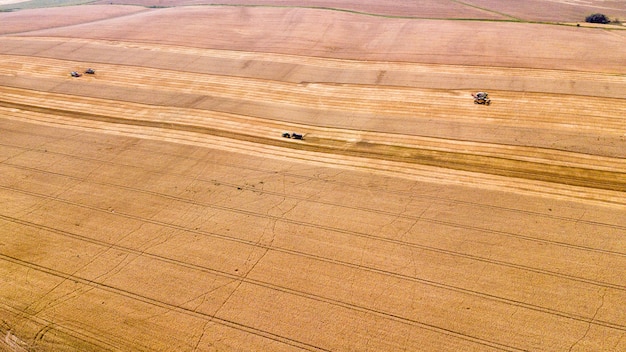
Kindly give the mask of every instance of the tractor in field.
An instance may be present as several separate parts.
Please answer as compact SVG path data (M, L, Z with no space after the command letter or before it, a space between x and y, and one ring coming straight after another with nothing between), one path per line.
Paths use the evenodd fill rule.
M472 93L472 95L474 99L474 103L477 104L486 105L490 105L490 98L488 98L488 93L484 92L479 92L475 93Z
M95 71L93 69L89 68L85 71L85 74L91 74L91 75L95 74Z
M292 133L284 132L282 135L282 137L287 138L291 138L295 139L302 140L304 136L302 135L304 134Z
M72 77L81 77L82 75L82 74L75 71L73 71L70 73Z

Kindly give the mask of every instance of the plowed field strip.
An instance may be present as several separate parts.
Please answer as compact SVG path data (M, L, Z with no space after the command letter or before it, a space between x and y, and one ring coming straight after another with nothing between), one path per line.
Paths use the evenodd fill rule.
M501 176L559 183L578 186L626 192L626 173L562 166L546 163L540 163L515 160L494 156L483 156L466 153L430 150L416 147L410 148L369 143L356 144L350 149L334 146L331 140L315 139L307 143L293 143L276 139L207 127L176 123L116 117L107 115L79 113L72 111L8 102L2 99L0 106L5 108L36 112L41 114L117 124L157 128L206 134L265 145L271 145L283 148L299 149L304 151L376 159L399 162L412 163L472 172L486 173Z
M136 255L181 267L232 279L286 294L299 296L316 302L329 304L347 309L375 315L394 321L435 330L452 336L469 338L474 342L479 342L483 344L498 347L512 347L490 341L434 325L426 321L420 321L405 317L400 313L381 310L365 305L357 305L320 295L313 292L308 292L300 290L294 290L284 286L236 275L183 261L150 253L140 250L100 241L64 231L4 216L0 216L3 220L34 228L77 240L84 241L110 249ZM455 292L475 295L483 299L488 299L500 303L509 304L562 318L570 319L608 328L626 331L626 326L605 322L592 318L579 316L556 311L542 307L533 306L522 303L491 296L472 291L453 289ZM435 283L425 283L437 288L443 287ZM396 277L397 273L379 273ZM88 280L97 284L94 280Z
M89 287L109 292L127 299L135 300L143 303L177 312L178 313L200 318L252 334L291 346L302 350L315 351L329 351L325 349L278 335L249 326L243 325L237 322L183 307L169 304L164 301L141 295L126 289L112 286L68 273L63 272L47 267L39 265L33 262L27 261L0 253L0 260L66 280L72 280Z

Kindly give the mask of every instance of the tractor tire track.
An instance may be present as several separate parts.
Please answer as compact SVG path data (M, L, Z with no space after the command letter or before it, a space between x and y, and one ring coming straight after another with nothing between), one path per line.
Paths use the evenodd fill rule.
M444 198L419 194L412 194L411 197L417 199L423 199L450 204L464 204L476 208L494 209L519 214L525 214L548 219L552 219L569 222L573 222L622 230L626 230L626 226L563 216L490 204L467 201L450 198ZM80 161L96 162L102 164L113 165L126 168L138 168L147 173L159 175L169 175L184 179L191 179L186 173L165 172L155 169L148 169L144 166L140 167L135 164L126 163L53 151L41 148L26 148L19 145L4 143L0 142L0 146L40 153L46 153ZM292 172L281 170L280 174L290 177L314 182L338 184L343 188L350 188L364 190L373 190L378 194L401 195L405 192L370 186L365 187L357 184L343 182L339 180L327 180ZM268 169L263 169L242 163L232 164L222 162L218 160L212 160L211 165L217 165L235 170L245 170L257 172L264 175L275 174L279 171ZM7 165L19 168L74 178L76 177L66 173L62 174L40 169L12 164L5 161ZM222 179L194 178L192 179L208 183L219 183L225 185L229 185L234 188L243 186L239 184L234 184ZM173 154L163 150L160 154L170 157L180 158L186 160L194 160L198 162L205 159L187 155ZM3 131L30 136L29 139L36 139L43 136L32 132L20 131L3 126ZM103 149L118 147L118 144L103 144ZM146 148L139 145L133 148L139 151L150 152ZM286 195L278 193L281 197L286 196L293 199L301 199L296 195ZM356 209L371 211L378 211L378 209L356 207ZM264 193L272 193L261 189L254 189L255 192ZM117 182L109 185L119 185ZM329 203L333 205L343 205L341 204Z
M468 294L506 304L576 320L586 319L584 317L530 304L469 289L401 274L386 270L325 257L319 255L262 244L257 241L233 237L213 232L186 228L175 224L167 223L157 220L143 218L119 212L115 212L116 216L124 218L137 220L143 223L149 223L168 228L181 230L187 232L211 237L222 240L240 243L247 246L261 248L266 251L273 251L347 267L376 273L455 292ZM413 248L429 250L443 254L450 254L495 265L502 265L550 276L559 277L620 291L626 291L626 286L599 283L569 276L501 262L484 258L480 258L462 253L458 253L402 242L402 246L408 246ZM161 257L144 251L140 251L61 230L24 220L17 219L10 216L0 215L1 219L26 226L37 228L98 245L132 252L133 254L146 255ZM62 199L58 201L93 210L98 212L109 213L107 209L98 208L66 201ZM594 320L595 323L611 328L626 329L626 326L613 323ZM13 190L15 191L37 197L46 197L30 192ZM364 236L350 231L336 231L342 233ZM240 276L227 273L228 278L240 278ZM327 229L323 226L311 225L316 228ZM173 259L162 257L166 260ZM193 265L186 262L185 265Z
M476 208L481 208L499 210L517 214L525 214L543 218L610 228L626 231L626 226L596 221L557 215L490 204L467 201L450 198L444 198L419 194L412 194L411 197L417 199L426 199L440 203L466 205ZM166 172L155 169L148 169L144 166L140 167L135 164L126 163L52 151L45 149L46 153L80 161L96 162L102 164L119 166L125 168L137 168L144 172L159 175L169 175L184 179L193 178L184 173ZM371 190L378 194L401 195L405 193L380 187L369 186L365 187L357 184L344 182L337 180L329 180L281 170L281 174L287 176L308 181L337 184L344 188L364 190ZM245 170L257 172L264 175L277 173L279 171L268 169L263 169L243 163L231 164L222 162L218 160L212 160L210 165L217 165L235 170ZM250 187L232 183L223 179L209 179L192 177L196 180L209 183L216 183L234 188L250 189ZM58 173L36 168L17 165L4 162L8 165L26 170L41 172L78 179L74 176L66 173ZM254 191L263 194L273 194L291 199L297 199L308 200L308 198L292 194L287 195L255 188ZM194 160L198 162L205 159L188 155L173 154L163 150L160 154L187 160ZM12 144L4 144L0 142L0 146L20 149L33 152L44 153L44 148L26 148ZM3 130L30 136L35 140L40 135L29 132L14 130L3 127ZM379 212L382 210L374 208L356 207L347 204L348 207L360 210ZM141 145L133 147L138 151L152 152ZM338 206L347 206L337 203L328 203L317 201L321 203ZM104 150L107 145L111 148L118 146L118 144L105 144ZM102 183L119 187L120 183Z
M120 296L154 306L206 320L207 319L228 327L243 331L297 348L301 350L316 351L328 351L322 348L294 340L249 326L243 325L239 323L182 307L173 305L164 301L137 294L129 290L101 283L75 275L59 271L53 268L42 266L32 262L22 260L18 258L10 256L4 254L0 254L0 260L40 272L63 279L76 281L86 286L105 291Z
M409 324L454 337L463 339L486 346L507 350L522 350L514 347L471 336L452 330L427 323L429 322L418 321L399 315L341 301L307 292L294 290L287 287L236 275L196 265L186 262L121 246L113 245L113 249L142 256L167 263L187 268L225 277L287 294L299 296L319 302L333 305L347 309L376 315L394 321ZM615 324L554 311L540 307L530 307L520 302L507 302L510 304L563 318L576 320L588 324L626 331L626 326ZM16 221L25 226L32 226L64 236L104 246L112 246L106 243L67 232L54 229L43 225L39 225L2 216L4 221ZM117 288L75 275L64 273L63 275L74 280L89 282L90 286L98 288L102 286L118 291ZM24 265L36 267L37 263L25 262L18 258L10 257L0 253L0 258L14 262L23 262ZM141 297L161 305L171 305L161 300L142 296ZM228 319L211 316L211 318L221 322ZM188 310L183 307L171 307L175 310ZM133 296L137 294L123 290L122 291ZM494 297L489 297L479 294L483 298L494 299ZM200 314L205 316L207 315L200 312L192 312ZM395 275L387 271L386 275Z

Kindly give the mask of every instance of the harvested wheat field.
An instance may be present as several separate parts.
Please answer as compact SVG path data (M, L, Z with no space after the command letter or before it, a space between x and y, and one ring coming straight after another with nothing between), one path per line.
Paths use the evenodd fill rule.
M0 351L626 351L626 26L575 26L590 12L603 12L613 18L625 15L624 1L313 1L143 1L22 10L0 12ZM472 92L488 91L491 105L474 104Z

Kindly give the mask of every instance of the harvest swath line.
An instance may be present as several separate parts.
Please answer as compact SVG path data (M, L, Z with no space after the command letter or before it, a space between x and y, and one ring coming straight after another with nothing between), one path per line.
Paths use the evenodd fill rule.
M541 312L547 312L551 314L587 322L587 318L552 309L505 298L489 294L405 275L376 268L328 258L313 254L261 244L257 241L228 236L213 232L190 229L183 226L124 213L117 211L114 216L137 220L143 223L150 223L160 226L189 232L264 249L317 260L353 268L361 269L380 274L387 275L444 289L477 296L504 303L519 306ZM472 255L424 246L402 241L387 239L361 233L311 224L286 219L276 218L273 220L337 232L354 236L364 237L401 245L464 258L528 271L550 276L558 277L621 291L626 291L626 287L608 283L604 283L573 276L479 257ZM0 186L0 188L34 197L50 200L108 214L109 210L88 205L64 199L59 196L50 196L30 191ZM37 224L0 215L0 217L10 221L22 223L57 231L66 232L63 230L53 229L41 224ZM227 207L213 207L215 208L255 216L269 218L269 216L260 215L252 212L247 212ZM72 233L73 237L104 245L112 245L78 235ZM601 321L597 324L613 328L626 328L618 324ZM175 199L178 197L166 197Z
M271 145L279 147L297 149L305 151L376 159L381 160L418 164L471 172L485 173L500 176L511 177L616 191L626 191L626 173L575 167L567 167L536 162L516 160L495 156L487 156L449 151L441 151L415 147L391 146L364 142L365 147L357 145L350 149L338 148L332 145L332 141L319 138L315 139L316 143L293 143L260 136L202 126L179 123L134 119L45 107L13 102L2 99L0 103L1 107L35 112L48 115L123 125L147 127L205 134L264 145Z
M488 209L495 209L520 214L525 214L544 218L560 220L573 223L581 223L596 226L606 227L626 231L626 226L595 221L556 215L495 205L475 202L417 194L412 194L410 198L419 199L425 199L448 204L463 204ZM201 177L192 177L183 173L164 172L159 170L149 169L132 164L94 158L45 150L45 152L83 161L94 161L105 164L116 165L126 168L137 168L150 173L164 175L175 175L180 178L184 179L197 180L208 183L218 182L225 185L229 185L233 188L239 187L261 193L268 193L268 191L239 184L233 184L223 180L213 179L205 179ZM308 176L281 170L280 174L291 177L317 182L339 184L343 188L351 188L365 190L374 189L377 194L405 195L404 191L394 191L381 187L361 186L357 184ZM280 172L268 169L256 168L246 164L230 164L221 162L217 160L212 160L211 165L220 165L235 170L249 170L268 175L274 175ZM3 130L30 136L40 136L50 137L50 135L43 135L16 129L10 129L3 125ZM177 157L182 159L200 161L207 158L196 158L191 155L180 156L163 150L160 154ZM11 145L0 142L2 146L21 149L27 151L44 152L44 148L28 148L17 145ZM134 149L151 152L151 149L138 146ZM98 142L100 144L115 147L119 144ZM309 200L295 195L288 195L294 199ZM362 210L375 211L379 210L372 208L356 208ZM45 169L24 168L44 172L50 172ZM82 132L77 132L73 136L80 136ZM75 176L64 174L57 174L71 177ZM17 165L11 165L15 167L24 167ZM64 137L54 137L60 139ZM114 183L110 185L120 185ZM280 194L281 197L286 195Z
M400 215L400 217L410 220L418 220L440 224L447 226L474 230L482 232L495 233L509 237L567 247L580 250L601 252L616 255L624 255L624 253L598 248L577 245L570 243L516 234L504 231L496 231L480 227L470 227L452 222L425 218L421 217L418 218L407 215ZM194 180L199 180L209 183L219 182L221 184L227 184L234 188L246 188L258 193L273 195L283 198L291 199L343 207L349 209L354 209L393 216L398 216L397 214L376 209L368 208L311 200L305 197L299 197L295 195L285 195L278 193L265 191L236 184L232 184L226 181L218 180L209 180L195 177ZM624 229L624 226L583 220L577 218L559 217L546 214L534 213L508 208L498 207L496 208L508 210L509 212L540 215L547 218L552 218L573 223L583 223L617 229ZM96 161L101 164L108 165L116 165L125 167L138 168L134 165L102 160L94 158L85 158L67 154L51 152L46 151L46 153L58 154L71 159ZM72 175L55 173L35 168L28 168L23 166L15 165L5 161L5 165L12 165L12 167L26 169L33 171L58 175L60 176L82 180L81 178ZM182 201L195 202L192 200L187 200L173 196L147 190L131 189L133 190L165 197L173 197ZM177 177L190 178L184 174L168 173L140 168L139 169L143 171L157 174L168 175L176 175ZM432 199L442 202L450 203L450 200L442 200L435 197L425 197L417 195L412 198L419 198ZM125 186L117 183L104 183L99 184L129 189ZM398 192L392 192L382 189L376 188L376 191L382 194L398 194ZM482 206L481 204L470 202L455 202L458 204L469 204L473 206ZM270 171L251 168L246 169L258 171L265 173L269 173ZM224 164L231 168L241 169L242 167ZM317 180L314 178L306 178L296 174L295 177L304 178L310 180ZM18 148L23 149L21 147L11 146ZM360 189L366 189L361 186ZM492 209L496 207L487 207Z
M622 253L604 249L578 245L561 241L540 238L533 236L522 235L504 231L495 231L481 227L470 226L464 225L449 221L445 221L425 218L420 218L421 221L437 224L454 228L460 228L477 231L483 233L490 233L517 239L539 243L545 243L553 245L585 251L590 251L622 256ZM559 220L575 223L587 223L591 225L617 229L623 229L623 227L618 225L580 220L572 218L560 217ZM133 189L138 192L152 194L177 200L191 204L202 204L206 206L211 205L187 199L145 190ZM315 202L319 204L326 204L382 214L396 216L394 213L374 210L369 208L357 207L353 207L327 202ZM32 168L26 168L22 166L13 165L12 167L51 174L56 174L65 177L73 178L77 180L83 180L74 176L58 174ZM98 183L115 187L124 188L123 185L112 183ZM409 220L417 221L417 218L403 214L402 218ZM275 193L254 189L250 189L255 192L266 194L273 194ZM79 158L64 154L67 157L79 160L92 160L94 159ZM300 198L291 196L287 197L281 194L275 195L292 199L305 200ZM221 208L222 210L237 211L237 209L229 208ZM136 167L132 165L116 163L125 167ZM231 184L232 188L242 187L243 185ZM426 247L431 250L443 250L440 248ZM105 162L98 160L99 163L115 164L109 161ZM263 216L262 214L254 213L250 214L246 213L248 215ZM543 217L554 218L553 216L540 214ZM212 183L216 182L216 180L206 180L205 182ZM228 185L228 182L218 181L219 183ZM159 174L169 174L167 173L148 171ZM475 204L480 207L480 204L464 202L467 204ZM384 193L385 190L380 189L379 192ZM508 211L516 212L516 210L508 209ZM184 178L184 175L175 174ZM433 197L425 197L431 199Z
M110 41L99 39L86 39L67 37L6 37L2 40L10 43L19 42L57 42L57 44L74 45L78 48L106 46L110 50L119 49L141 51L147 50L156 51L164 55L168 54L211 59L224 59L233 62L242 62L251 61L269 63L294 65L298 67L307 67L322 70L334 69L364 71L398 71L413 74L420 73L473 74L487 77L497 75L523 76L530 78L570 79L578 81L587 79L604 82L623 82L624 74L612 72L603 72L557 68L547 68L467 65L454 64L347 59L255 51L223 50L205 48L201 49L167 44L115 41ZM156 76L151 70L159 70L159 75L165 75L170 79L180 79L182 75L191 75L188 80L192 84L198 78L197 74L210 75L205 72L195 70L193 66L182 70L171 69L161 65L153 66L149 61L141 65L125 63L112 58L106 61L90 61L91 63L101 65L107 70L114 70L115 66L129 67L124 70L124 77ZM13 62L12 58L21 58L20 62L27 68L37 67L37 75L50 75L55 73L54 67L80 65L84 62L69 59L43 56L39 51L27 54L2 53L1 56L7 59L6 63ZM250 76L241 76L230 74L223 77L256 79L253 71L246 71ZM143 75L130 68L139 68L150 71ZM593 92L595 97L603 92ZM290 80L277 80L284 83ZM167 72L177 72L172 74Z
M262 281L240 276L179 260L149 253L145 251L117 245L112 243L104 242L65 231L34 223L0 215L0 219L20 224L29 227L37 228L63 236L68 237L113 249L161 261L191 269L212 274L274 290L341 307L348 309L376 315L403 323L417 326L441 333L445 333L487 346L515 350L519 350L514 347L501 344L493 341L489 341L440 327L387 312L348 303L311 293L295 290L282 286ZM626 326L615 324L557 311L547 308L529 305L522 302L504 299L475 291L466 290L426 281L413 279L420 282L437 287L464 293L469 293L484 298L569 319L618 330L626 331ZM395 273L375 270L377 272L385 275L409 279ZM82 280L86 280L95 285L111 286L104 284L98 283L93 280L77 277ZM264 247L268 250L280 250L274 248L256 244L257 247ZM355 266L361 269L373 271L370 267ZM1 257L17 260L19 259L0 254ZM176 309L186 309L179 306L175 306ZM78 276L68 274L74 279ZM160 303L168 304L159 300L155 300ZM26 262L29 264L38 265L35 263ZM152 297L147 299L154 300ZM196 312L205 315L204 313Z
M514 238L567 247L580 250L591 251L616 255L626 255L626 253L603 249L577 245L570 243L528 236L502 231L498 231L480 227L470 227L452 222L419 217L413 217L409 215L400 215L383 210L314 200L311 200L306 197L302 197L261 190L243 185L236 184L221 180L209 180L195 177L194 180L199 180L208 183L218 183L228 185L233 188L243 189L247 189L260 194L266 194L284 198L315 203L342 207L348 209L353 209L392 216L410 220L417 220L450 226L490 233L503 235ZM597 225L615 229L624 229L623 226L565 217L556 217L544 214L541 214L542 217L557 219L573 223L586 223L592 225ZM118 183L110 183L91 181L99 184L106 185L155 195L200 204L193 200L189 200L165 194L131 188ZM88 158L82 158L67 154L50 152L45 153L59 154L77 160L87 160L96 161L101 164L114 165L137 168L132 165ZM81 178L67 174L56 173L36 168L30 168L6 162L5 164L17 168L26 169L37 172L53 174L78 180L83 180ZM190 177L174 173L167 173L139 168L145 172L168 175L174 175L185 178ZM504 209L510 212L519 213L530 214L530 212L521 212L517 210L509 208L499 207L499 209ZM418 197L416 198L421 198L434 199L440 202L447 202L447 200L442 200L435 197ZM376 189L381 193L393 194L381 189ZM469 202L464 202L467 204L480 206L480 204ZM233 164L228 167L236 168ZM209 204L202 204L208 206L213 206ZM312 178L304 178L311 180Z
M104 162L127 167L135 168L135 165L122 163L111 163L110 161L106 161L94 158L88 158L60 153L57 154L80 160L87 160L96 161L102 163ZM594 225L601 225L614 228L623 229L623 226L601 223L574 218L560 217L562 219L577 223L586 223ZM244 165L239 165L235 166L228 164L221 164L220 164L231 168L242 169L242 168L266 173L273 174L276 172L251 167ZM465 203L477 206L493 208L506 209L513 212L519 212L518 210L510 208L489 206L483 204L468 202ZM283 172L283 174L310 180L329 182L326 180L321 180L317 178L305 177L298 174L291 174ZM389 194L400 194L397 192L390 192L385 189L376 188L378 192ZM552 218L558 218L548 214L535 213L533 214L539 214L543 217ZM454 202L457 204L463 204L463 202L450 199L446 199L445 202ZM169 173L181 177L188 177L183 174ZM418 198L439 199L435 197L423 197L418 195ZM168 174L157 171L151 170L148 172L152 172L162 174ZM22 134L33 135L21 131L18 133ZM357 187L358 189L365 189L362 187ZM11 146L13 147L22 148L17 146ZM350 185L351 187L355 187L355 185ZM204 181L208 182L211 180L206 180ZM44 150L39 149L40 152Z
M149 68L134 70L130 66L106 64L102 69L109 71L125 71L123 75L107 75L103 83L137 89L166 91L178 94L205 96L210 90L210 96L228 99L240 99L245 92L245 101L285 101L302 107L317 108L319 98L323 95L325 108L335 111L369 112L372 107L384 108L385 113L411 116L424 112L414 108L422 105L414 101L424 100L434 91L450 91L450 89L417 89L406 82L402 85L378 85L372 80L356 80L352 83L316 81L306 82L293 82L288 79L280 80L255 77L249 77ZM524 121L516 120L514 126L519 127L522 121L531 126L539 122L551 125L574 124L586 129L593 128L600 131L613 130L621 132L623 125L618 116L620 110L626 112L623 99L615 97L589 96L564 92L539 95L535 92L523 92L533 97L521 100L518 94L511 91L498 92L501 100L516 104L519 109L530 103L550 106L559 104L555 108L561 109L563 104L578 103L577 112L585 116L584 122L568 119L556 119L537 113L535 109L526 109ZM412 68L423 74L448 74L461 76L471 70L471 74L483 76L515 74L545 79L554 78L566 80L591 80L626 86L626 80L620 75L597 74L548 70L485 69L477 71L467 66L433 65L412 65L406 64L379 70L407 70L412 73ZM7 58L7 68L2 71L10 75L14 70L8 63L18 64L31 75L58 80L59 71L56 67L64 65L73 66L81 63L54 59L31 59L27 62L16 60L14 56L0 55ZM383 65L379 63L371 63L367 69L363 62L347 61L331 68L336 69L340 66L346 71L371 73L380 71L370 69L372 65ZM459 106L437 100L427 102L433 106L444 107L448 118L459 114ZM393 102L402 102L401 106L389 105L387 99L380 98L380 92L397 94L401 92L404 96L394 97ZM321 70L317 65L323 63L308 64L300 62L294 63L295 58L290 57L282 63ZM509 113L503 112L496 114L492 112L488 117L510 121ZM611 104L616 112L610 117L602 108ZM302 88L310 85L324 89L309 90ZM52 95L46 95L60 101L68 98ZM20 94L20 90L8 90L7 94ZM585 97L584 105L579 104L581 97ZM364 98L364 93L377 92ZM265 57L262 62L274 63ZM308 61L311 57L300 57ZM108 102L109 109L114 110ZM459 92L463 89L452 89ZM413 102L407 101L408 96ZM40 91L39 96L45 95Z

